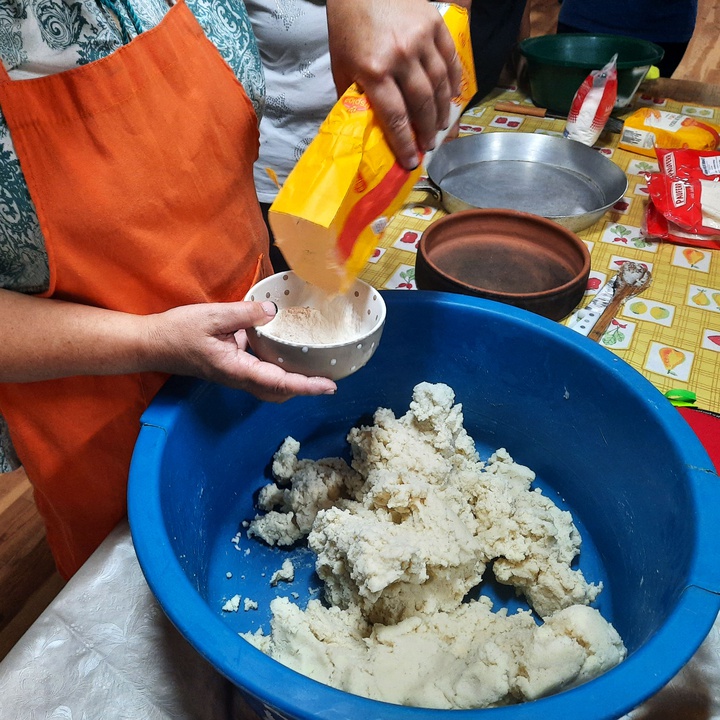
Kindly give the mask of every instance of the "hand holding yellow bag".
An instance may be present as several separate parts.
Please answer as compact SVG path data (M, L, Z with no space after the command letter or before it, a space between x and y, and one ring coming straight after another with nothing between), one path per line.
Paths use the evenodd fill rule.
M317 135L286 180L270 209L269 220L275 239L289 265L300 277L331 294L344 293L366 264L390 218L399 210L422 172L422 167L407 172L398 164L364 94L354 84L340 98L320 128ZM463 71L460 95L452 99L450 126L456 121L476 91L476 86L467 11L457 5L438 3L438 8L454 40ZM436 139L438 146L447 133L440 133Z

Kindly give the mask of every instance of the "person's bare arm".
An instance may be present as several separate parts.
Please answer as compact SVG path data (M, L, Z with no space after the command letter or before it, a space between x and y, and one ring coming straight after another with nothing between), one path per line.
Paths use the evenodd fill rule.
M328 0L327 7L330 55L335 83L340 94L355 81L366 93L386 134L388 142L401 165L408 170L419 164L419 153L432 149L436 133L448 126L450 99L458 93L462 74L452 37L436 8L425 0Z
M245 390L265 400L282 401L296 395L315 395L335 392L335 383L324 378L311 378L286 372L277 366L261 361L246 351L247 341L244 328L268 322L276 311L272 303L215 303L184 306L158 314L140 316L0 290L0 382L26 382L78 375L106 375L150 371L156 371L200 377Z

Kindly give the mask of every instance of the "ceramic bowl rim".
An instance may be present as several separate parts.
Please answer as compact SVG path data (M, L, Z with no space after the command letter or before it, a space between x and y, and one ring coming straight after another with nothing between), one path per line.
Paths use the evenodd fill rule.
M302 349L317 350L335 349L349 347L354 344L368 339L379 331L384 325L387 311L386 304L379 290L360 278L356 278L348 290L348 293L352 292L353 287L359 285L372 292L376 293L379 310L379 316L371 329L343 342L318 344L318 343L297 342L281 339L274 335L262 332L263 326L252 327L252 331L263 338L280 346ZM247 292L243 301L250 301L249 297L253 291L269 280L278 276L292 274L300 281L309 284L292 270L287 270L270 275L255 283Z
M475 208L449 214L435 221L423 234L419 242L418 254L431 270L445 281L473 293L481 292L486 294L488 298L499 298L506 301L513 300L541 300L561 295L574 289L583 278L587 279L591 269L591 255L586 245L578 235L553 220L530 213L509 209ZM556 287L529 293L513 293L497 290L493 290L469 284L443 271L431 258L425 250L426 238L431 229L439 225L452 223L454 218L473 215L481 219L493 216L524 218L536 225L545 226L563 236L583 255L583 268L572 279Z

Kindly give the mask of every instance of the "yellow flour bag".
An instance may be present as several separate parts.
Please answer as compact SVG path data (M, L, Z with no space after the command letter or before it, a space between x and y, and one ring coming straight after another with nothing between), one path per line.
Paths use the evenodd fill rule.
M364 94L354 84L342 96L330 112L314 139L291 172L270 208L269 221L277 243L289 265L300 277L331 294L343 294L366 264L389 220L401 207L422 171L421 167L408 173L398 164ZM453 38L463 69L461 92L451 103L450 126L456 121L476 91L476 86L467 12L454 4L436 3ZM444 139L446 132L436 138L437 146Z
M625 119L623 130L619 143L619 148L654 158L656 155L655 148L672 149L687 149L705 151L718 149L720 145L720 127L704 120L658 109L645 107L638 110Z

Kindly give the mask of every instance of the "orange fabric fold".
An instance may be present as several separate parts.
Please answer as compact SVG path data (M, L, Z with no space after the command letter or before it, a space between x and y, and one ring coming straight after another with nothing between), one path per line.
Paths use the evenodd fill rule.
M257 277L270 272L267 233L254 192L252 166L258 151L257 117L244 90L183 1L177 3L156 28L146 31L106 58L45 78L17 81L0 78L0 102L43 232L49 257L51 284L45 296L138 314L156 313L183 304L241 299ZM166 375L152 373L120 376L78 377L31 383L0 385L0 410L7 420L15 447L31 481L58 567L65 578L74 573L126 512L127 475L142 412L165 381Z

